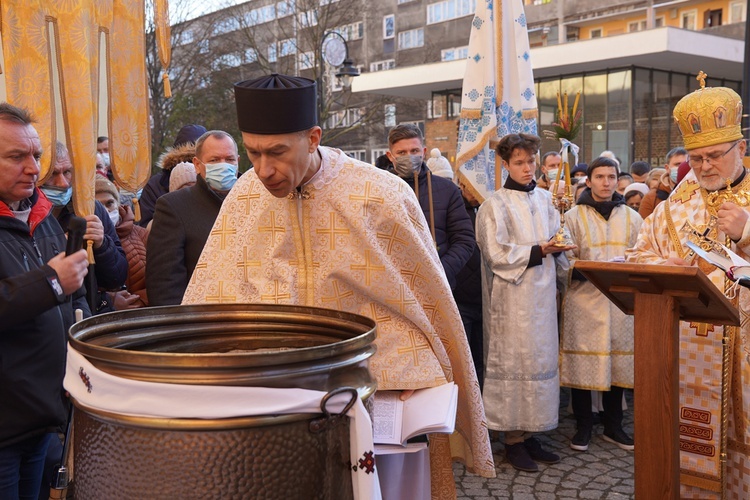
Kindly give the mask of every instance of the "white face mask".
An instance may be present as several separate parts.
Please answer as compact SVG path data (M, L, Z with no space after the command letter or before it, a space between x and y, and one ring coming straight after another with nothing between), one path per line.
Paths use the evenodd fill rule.
M671 167L670 170L670 178L672 182L677 183L677 182L679 167Z
M110 219L115 227L119 224L120 220L120 216L119 209L114 209L113 211L109 211L108 214Z

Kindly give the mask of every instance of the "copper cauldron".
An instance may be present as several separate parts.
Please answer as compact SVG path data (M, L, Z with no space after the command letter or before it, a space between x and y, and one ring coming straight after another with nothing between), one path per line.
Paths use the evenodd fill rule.
M76 498L282 498L287 499L352 498L349 458L349 419L336 419L337 425L319 425L321 415L304 414L259 416L224 419L195 419L135 417L90 408L74 400L74 489ZM329 392L344 387L354 388L363 400L375 391L376 383L368 369L368 358L374 353L375 323L366 317L322 308L264 304L225 304L146 308L95 316L73 326L69 334L71 345L102 371L124 378L163 383L299 388Z

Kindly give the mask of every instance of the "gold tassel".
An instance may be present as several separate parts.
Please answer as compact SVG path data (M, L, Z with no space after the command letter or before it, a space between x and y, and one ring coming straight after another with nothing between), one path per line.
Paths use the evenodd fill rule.
M141 212L139 204L139 199L135 197L130 201L132 201L135 220L137 222L141 220Z
M93 241L89 240L85 243L87 243L87 250L88 260L89 264L95 264L94 254L93 253Z
M165 98L171 98L172 96L171 87L169 77L167 72L166 71L163 73L163 77L164 93Z

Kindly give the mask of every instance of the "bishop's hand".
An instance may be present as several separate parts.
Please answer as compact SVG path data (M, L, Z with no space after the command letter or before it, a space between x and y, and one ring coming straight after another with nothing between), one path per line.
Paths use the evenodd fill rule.
M749 216L748 211L731 202L724 202L719 208L717 213L718 221L718 229L728 236L734 241L738 241L742 238L745 226Z

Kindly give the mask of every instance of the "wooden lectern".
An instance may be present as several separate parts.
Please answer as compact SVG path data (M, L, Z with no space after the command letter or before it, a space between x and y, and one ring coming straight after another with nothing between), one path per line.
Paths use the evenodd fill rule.
M635 497L639 499L679 499L680 487L678 407L679 355L678 322L682 320L735 326L739 325L739 312L698 267L689 267L586 261L576 261L575 267L626 314L635 315L635 349L634 353L635 373L635 451Z

